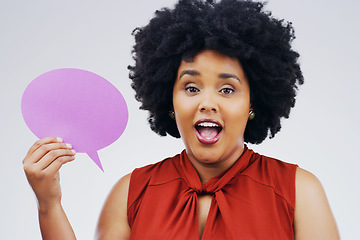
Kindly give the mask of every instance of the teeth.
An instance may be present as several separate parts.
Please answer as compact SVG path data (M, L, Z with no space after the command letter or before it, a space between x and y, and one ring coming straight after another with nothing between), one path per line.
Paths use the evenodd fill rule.
M218 127L220 126L214 123L208 122L201 122L203 123L199 123L198 126L205 127Z

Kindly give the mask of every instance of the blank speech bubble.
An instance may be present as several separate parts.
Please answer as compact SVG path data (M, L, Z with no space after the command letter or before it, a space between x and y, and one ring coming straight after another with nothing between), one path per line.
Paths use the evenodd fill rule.
M98 75L88 71L71 68L64 68L50 71L43 74L34 79L27 87L23 93L21 107L23 117L27 125L34 134L40 139L49 136L55 136L63 138L65 142L71 143L76 152L87 153L91 159L95 162L102 171L104 171L98 155L97 151L109 145L118 139L122 134L126 127L128 119L128 111L126 103L120 92L110 82Z

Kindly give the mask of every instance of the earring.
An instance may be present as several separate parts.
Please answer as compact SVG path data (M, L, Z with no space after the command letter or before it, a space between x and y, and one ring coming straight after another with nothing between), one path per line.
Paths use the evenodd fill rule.
M169 117L174 120L175 119L175 115L174 111L170 110L169 113Z
M249 120L253 120L255 117L255 113L252 109L249 113Z

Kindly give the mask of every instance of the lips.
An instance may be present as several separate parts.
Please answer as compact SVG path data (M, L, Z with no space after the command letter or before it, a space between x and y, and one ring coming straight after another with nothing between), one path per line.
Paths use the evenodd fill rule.
M223 127L222 126L219 122L213 119L202 119L198 121L197 121L195 125L197 139L202 143L207 144L211 144L216 143L219 139L221 135Z

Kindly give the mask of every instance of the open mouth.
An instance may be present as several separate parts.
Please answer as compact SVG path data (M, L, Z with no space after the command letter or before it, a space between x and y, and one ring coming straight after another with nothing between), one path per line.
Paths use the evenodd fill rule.
M219 139L223 128L220 123L219 123L215 120L206 120L202 119L204 120L199 120L195 125L196 133L198 140L203 143L207 143L208 144L217 142Z

